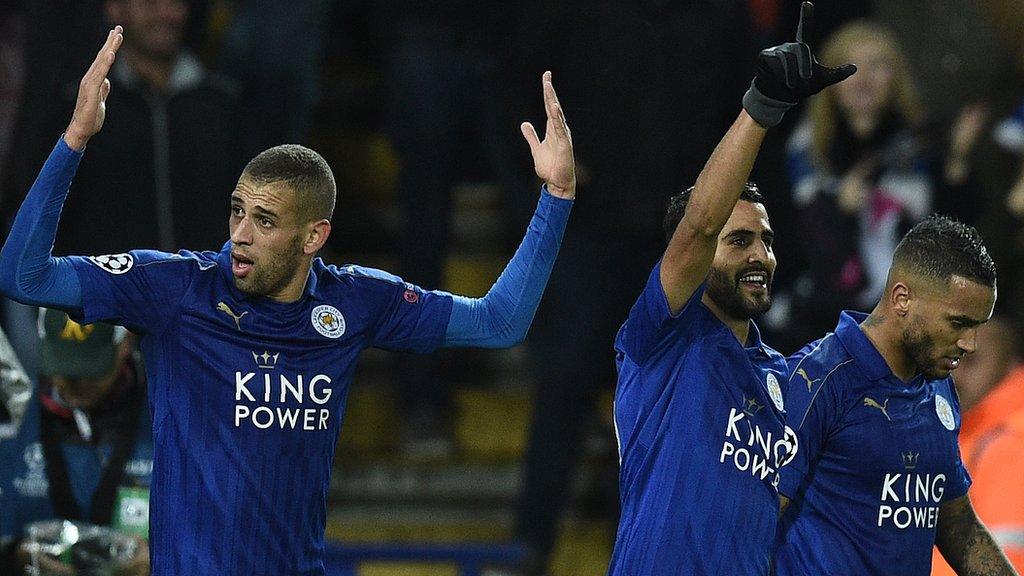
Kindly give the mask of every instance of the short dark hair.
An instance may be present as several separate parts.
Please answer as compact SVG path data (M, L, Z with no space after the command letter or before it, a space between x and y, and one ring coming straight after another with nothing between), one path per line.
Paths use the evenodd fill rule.
M904 268L921 276L947 283L954 274L989 287L994 287L996 282L996 267L977 230L973 227L943 215L933 214L913 227L898 244L893 257L893 266Z
M336 200L336 185L332 170L324 158L316 152L303 146L294 144L287 144L273 147L260 153L247 164L243 171L243 175L265 184L280 182L286 183L299 195L298 200L301 211L309 220L330 219L333 214Z
M693 185L685 190L674 195L670 198L665 216L663 220L663 231L665 235L666 242L670 241L679 223L682 219L694 189ZM763 203L764 197L756 183L749 181L745 183L744 188L738 199L753 203Z

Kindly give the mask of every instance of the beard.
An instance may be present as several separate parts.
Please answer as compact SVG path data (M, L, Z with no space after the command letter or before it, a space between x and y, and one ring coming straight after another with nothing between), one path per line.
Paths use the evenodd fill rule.
M294 242L285 250L267 255L260 259L259 268L254 265L251 273L244 278L234 278L234 282L237 289L250 296L265 296L277 293L284 289L294 278L301 266L302 238L296 237Z
M728 316L735 319L743 319L748 320L767 311L771 305L771 279L766 271L766 289L763 295L752 297L745 296L741 290L739 278L748 273L749 269L741 272L734 278L730 278L726 272L712 266L708 272L706 292L711 300Z
M934 353L937 347L934 341L923 328L923 322L915 317L901 333L901 344L904 352L912 361L919 371L927 379L931 380L944 378L949 375L948 369L940 365L941 359Z

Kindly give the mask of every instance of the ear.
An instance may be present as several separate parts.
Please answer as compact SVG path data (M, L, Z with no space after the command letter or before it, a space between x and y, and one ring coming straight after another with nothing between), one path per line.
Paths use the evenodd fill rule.
M322 219L311 224L308 230L307 236L303 246L303 250L305 254L310 255L316 254L323 246L330 234L331 228L330 220Z
M910 305L912 298L910 287L906 284L902 282L896 282L889 291L889 305L893 312L899 317L904 317L909 313Z

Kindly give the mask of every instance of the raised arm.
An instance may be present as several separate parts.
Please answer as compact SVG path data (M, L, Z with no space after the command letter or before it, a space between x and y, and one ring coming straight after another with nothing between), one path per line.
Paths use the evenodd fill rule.
M856 67L848 65L833 69L820 65L803 39L812 19L813 7L810 2L803 2L796 41L764 50L758 56L756 76L743 100L743 110L715 149L698 177L688 204L663 256L661 267L661 283L672 313L680 311L699 285L703 282L713 261L719 234L730 216L747 180L767 130L780 122L784 113L803 99L854 74Z
M51 255L61 209L86 142L101 129L105 116L105 101L111 88L107 75L123 39L121 26L112 30L81 82L74 114L65 133L46 162L19 210L0 255L0 291L13 299L24 303L57 307L68 309L81 307L81 296L77 276L68 263Z
M445 346L508 347L521 342L526 336L554 264L576 191L576 181L571 134L553 86L550 72L545 72L542 78L543 94L547 118L544 139L540 141L533 126L527 122L522 123L521 130L531 150L537 175L545 182L537 208L521 244L501 275L483 298L455 297L445 339Z
M1017 573L975 512L967 495L940 505L936 538L936 544L945 559L960 576L1016 576Z

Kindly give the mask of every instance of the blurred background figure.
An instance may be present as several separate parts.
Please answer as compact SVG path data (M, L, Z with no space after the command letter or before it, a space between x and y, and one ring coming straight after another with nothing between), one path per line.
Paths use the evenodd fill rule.
M282 143L306 144L315 105L319 97L320 68L324 55L324 44L334 0L292 0L286 1L238 0L226 2L233 13L221 46L219 69L234 79L241 87L243 157L247 159L266 149Z
M1024 570L1024 367L1022 363L1022 335L1013 321L1006 317L996 316L978 330L978 351L966 356L953 375L962 411L962 425L960 435L960 449L963 462L973 480L970 493L975 510L1019 572ZM954 575L936 549L933 560L933 576Z
M134 340L125 329L103 324L79 325L61 311L43 309L39 318L41 374L23 420L12 438L0 441L0 535L0 574L22 574L30 559L26 530L33 523L55 519L70 520L109 527L144 538L148 531L148 492L152 470L152 437L143 371L134 351ZM132 565L124 574L149 574L148 550L139 539L141 546ZM47 559L41 560L59 573L70 573Z
M20 362L3 331L0 329L0 442L10 438L16 433L27 407L32 391L32 385Z
M878 24L862 20L845 25L832 35L822 49L820 60L830 67L845 62L856 62L859 71L851 79L813 98L803 120L788 142L787 168L791 182L803 257L807 267L794 289L789 338L808 339L829 327L820 324L846 308L868 309L882 292L894 248L904 233L932 209L933 189L929 163L916 132L924 116L905 57L891 32ZM782 350L792 347L779 343Z
M379 16L387 25L382 32L385 52L385 125L398 161L397 200L402 222L397 248L399 275L421 285L448 289L444 269L452 242L454 190L458 183L483 182L496 183L507 210L503 224L528 222L536 192L526 147L522 145L518 131L521 105L516 99L517 91L504 90L514 79L512 40L519 4L498 1L448 0L412 3L383 0L378 3ZM402 449L408 456L426 458L452 454L450 387L439 371L439 357L405 354L396 357L395 382L403 414ZM535 74L524 76L523 87L536 88ZM510 235L518 239L521 232L518 228Z

